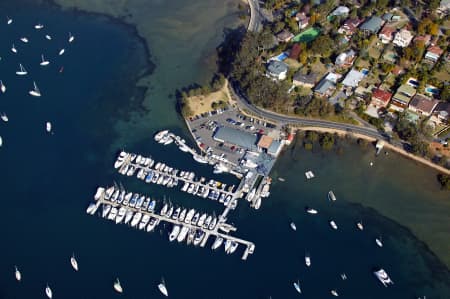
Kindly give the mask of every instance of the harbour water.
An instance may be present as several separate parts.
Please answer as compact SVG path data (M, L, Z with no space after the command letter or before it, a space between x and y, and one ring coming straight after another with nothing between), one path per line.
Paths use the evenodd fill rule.
M32 1L2 1L0 11L14 18L15 29L6 28L5 22L0 22L0 79L9 84L7 93L0 96L0 111L6 111L11 121L0 124L0 135L4 138L0 153L2 197L0 276L0 298L37 298L43 296L46 282L52 287L54 298L114 298L113 281L119 276L126 298L159 298L158 283L163 276L171 298L291 298L297 297L292 282L300 280L304 298L327 298L335 287L343 298L414 298L425 295L429 298L450 298L450 277L446 252L450 209L446 194L438 191L434 172L395 155L374 157L374 153L354 145L345 146L342 154L317 151L312 153L295 146L286 150L272 172L274 177L282 176L286 182L274 181L270 197L264 200L259 211L252 210L244 200L229 215L229 221L238 227L237 235L256 243L256 251L244 262L240 260L242 247L230 256L209 249L170 243L167 238L170 227L161 227L157 232L147 233L87 215L85 211L98 185L107 186L115 181L123 183L127 190L152 195L157 199L170 198L174 203L211 213L221 213L223 206L215 202L119 175L112 166L120 148L152 156L175 167L194 171L199 175L233 184L237 180L232 176L214 175L211 167L199 164L173 146L162 147L152 140L153 133L164 127L188 139L183 123L174 111L174 93L176 89L194 82L201 82L211 74L202 62L202 55L211 52L220 40L221 28L232 23L223 21L234 9L224 10L220 0L206 6L211 16L203 21L197 19L197 46L181 47L185 40L173 42L173 28L153 27L155 38L150 49L155 67L149 79L151 87L143 104L134 86L136 80L149 68L146 50L130 29L101 16L59 11L56 7L34 5ZM33 66L33 60L38 63L42 49L48 47L32 27L40 20L54 36L56 50L72 31L76 39L62 58L49 54L48 59L56 62L45 71ZM10 41L26 33L30 39L30 50L20 43L20 62L29 67L30 77L20 81L15 74L18 58L11 60ZM205 7L203 0L189 0L170 5L180 4L177 17L197 16L190 6ZM384 267L396 284L385 289L371 274L373 267ZM155 26L164 19L168 25L175 23L165 5L159 9L152 1ZM26 95L32 83L31 73L39 80L43 98L35 99ZM81 269L75 273L70 265L70 257L74 251ZM14 281L14 265L18 265L22 273L22 283ZM319 215L307 215L304 211L305 205L319 209ZM325 197L331 188L339 199L331 204ZM53 122L54 135L44 132L47 119ZM306 251L311 255L312 265L308 270L303 261ZM304 175L305 170L313 170L317 177L307 182ZM355 222L362 220L366 229L361 232L356 229ZM340 228L335 232L327 225L331 218ZM374 238L383 237L384 248L377 248ZM344 271L349 278L343 282L338 275ZM291 220L297 224L296 233L289 226ZM60 66L64 66L64 73L59 73ZM213 17L220 21L211 24Z

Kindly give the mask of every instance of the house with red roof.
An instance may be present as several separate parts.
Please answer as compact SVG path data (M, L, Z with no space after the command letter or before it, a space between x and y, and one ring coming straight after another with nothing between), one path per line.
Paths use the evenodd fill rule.
M425 55L425 59L426 59L434 63L436 63L440 57L443 53L444 52L440 47L436 46L429 46Z
M388 105L392 97L392 93L389 92L378 88L377 88L372 91L371 104L377 108L386 108Z
M385 25L382 29L379 34L379 37L382 43L384 44L388 44L393 40L396 29L392 27Z
M342 34L349 36L353 35L356 31L359 25L364 21L363 19L353 18L348 18L338 30L339 33Z

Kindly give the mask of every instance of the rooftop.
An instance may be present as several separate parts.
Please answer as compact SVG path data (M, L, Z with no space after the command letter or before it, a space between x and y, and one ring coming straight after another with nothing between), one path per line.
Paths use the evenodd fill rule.
M384 21L380 18L376 16L372 16L370 19L363 23L360 27L361 30L366 30L375 33L379 31L383 22Z
M233 128L224 126L223 127L219 127L216 131L213 138L217 141L224 142L232 144L237 145L246 149L255 150L256 146L257 136L247 132Z
M325 78L318 83L314 90L316 92L321 93L319 94L324 94L331 88L335 88L335 84L331 81Z
M331 14L331 16L338 16L347 15L350 11L350 9L348 7L344 6L338 6Z
M388 103L390 100L393 94L387 91L382 90L382 89L377 88L373 90L372 97L377 99L385 103Z
M294 75L293 80L299 82L307 84L312 84L313 86L316 82L317 78L317 74L313 73L306 74L302 74L299 72Z
M407 84L403 84L397 89L397 93L401 93L406 95L407 96L411 97L416 93L416 89L413 87Z
M270 147L273 142L273 138L270 137L266 135L262 135L258 142L258 147L262 148L267 149Z
M344 86L355 87L357 87L360 81L363 79L364 75L363 73L354 69L352 69L346 76L342 83L343 83Z
M414 107L416 109L427 113L430 114L439 102L437 100L433 100L419 94L418 94L414 96L409 104L410 107Z
M277 75L288 71L288 65L280 61L273 60L269 63L268 68L269 72Z

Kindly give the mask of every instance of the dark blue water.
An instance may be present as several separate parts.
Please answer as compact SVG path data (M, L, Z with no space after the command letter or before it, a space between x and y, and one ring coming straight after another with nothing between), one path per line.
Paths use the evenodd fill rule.
M148 67L143 46L130 30L103 17L62 12L52 7L1 3L0 10L14 17L14 26L0 25L0 78L7 84L8 92L0 97L0 110L8 114L10 122L0 124L0 133L4 143L0 151L2 203L0 273L0 298L42 298L46 282L52 286L55 298L112 298L118 296L111 287L115 278L120 277L126 298L161 298L156 285L163 276L172 298L296 298L292 282L300 279L304 298L328 298L330 289L336 288L343 298L415 298L424 294L429 298L450 298L449 272L445 265L407 229L370 208L385 200L384 210L393 220L403 213L409 217L437 214L426 202L441 201L432 205L444 213L434 222L447 221L449 208L444 202L445 196L434 192L435 186L426 181L432 173L405 160L392 161L393 156L377 158L376 167L370 173L365 165L374 156L350 145L342 155L321 152L311 153L298 148L286 150L272 175L287 178L285 183L275 181L270 198L264 201L259 211L251 210L245 201L228 218L239 228L235 235L256 242L255 254L245 262L241 262L242 247L232 256L210 250L211 241L204 249L168 242L167 229L160 225L158 232L150 234L84 214L97 186L121 182L129 191L142 192L161 200L165 197L176 204L204 211L221 213L222 205L115 174L112 166L116 152L121 148L150 155L171 165L229 183L237 183L231 176L214 176L209 166L200 166L173 146L163 147L153 142L151 137L162 123L172 122L170 129L186 137L183 123L177 119L167 120L165 115L149 112L152 118L141 124L135 122L135 114L146 114L134 85L138 77ZM377 282L371 272L374 267L385 267L396 285L387 289ZM161 111L174 109L174 98L149 93ZM44 95L38 100L27 95L34 79ZM77 274L70 267L69 258L74 251L81 269ZM136 141L136 131L124 128L150 126L154 129L137 133L147 136ZM20 61L30 73L24 79L14 74ZM18 284L14 279L13 265L19 265L24 280ZM41 52L52 62L46 70L38 65ZM339 201L331 204L325 199L329 189L334 189ZM305 205L317 207L319 215L311 216L304 213ZM312 168L318 177L306 182L303 173ZM312 267L307 270L303 261L305 252L311 253ZM54 124L54 135L45 133L45 123L48 119ZM363 219L366 228L364 232L356 231L355 222ZM383 235L384 249L376 248L374 238ZM46 25L42 32L34 31L33 26L39 20ZM327 223L332 218L338 223L339 231L333 231ZM13 39L20 52L14 56L9 49ZM17 39L25 34L31 41L25 46ZM75 43L67 45L68 31L75 35ZM57 57L58 48L67 47L65 56ZM49 42L42 36L48 31L55 39ZM289 228L289 221L296 221L297 233ZM344 271L350 279L342 281L338 275ZM154 72L156 78L163 66L157 64ZM114 125L119 121L129 124L119 129ZM174 81L185 82L196 78L182 77ZM389 181L388 174L402 179ZM425 180L427 187L416 189ZM164 82L167 92L171 83ZM405 191L405 182L412 186ZM63 65L64 73L57 72ZM404 166L407 172L398 172ZM418 211L409 211L412 205ZM413 175L416 171L425 175Z

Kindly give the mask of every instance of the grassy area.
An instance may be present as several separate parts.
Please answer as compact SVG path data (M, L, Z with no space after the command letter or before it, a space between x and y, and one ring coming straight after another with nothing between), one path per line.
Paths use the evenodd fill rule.
M368 52L370 57L377 59L381 56L381 53L383 49L383 45L379 39L377 38L375 38L369 46Z
M310 28L309 28L295 36L293 39L294 42L306 42L306 43L310 42L316 38L320 33L320 31L318 28L312 27Z
M220 103L224 104L228 104L229 100L228 95L226 91L226 84L220 91L210 93L206 95L194 96L186 98L186 105L190 108L187 110L191 112L189 116L193 116L197 115L214 110L213 105L219 105Z

